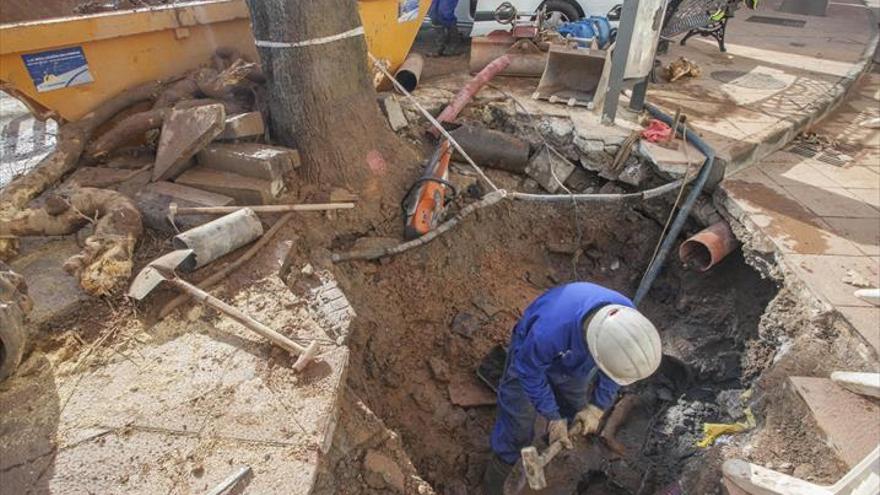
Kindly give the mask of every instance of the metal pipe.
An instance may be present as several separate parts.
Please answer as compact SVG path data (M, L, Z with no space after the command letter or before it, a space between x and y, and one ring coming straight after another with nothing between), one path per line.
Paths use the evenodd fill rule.
M638 306L650 289L665 261L675 241L678 237L691 210L702 192L714 166L715 160L715 151L695 133L688 132L686 137L691 144L706 156L705 160L689 194L682 205L667 234L663 240L656 256L646 272L640 283L633 300ZM664 122L668 125L672 125L672 118L652 105L646 105L646 109L654 117Z
M263 227L257 214L251 208L244 208L177 235L172 240L175 249L190 249L194 250L194 256L181 263L180 268L185 271L192 271L209 263L255 240L263 235Z
M417 53L410 53L406 58L404 62L397 71L394 76L396 81L409 92L414 91L418 85L424 65L424 60L423 56Z
M708 270L737 248L739 244L728 223L722 220L711 225L685 241L679 246L679 259L689 268L704 272Z

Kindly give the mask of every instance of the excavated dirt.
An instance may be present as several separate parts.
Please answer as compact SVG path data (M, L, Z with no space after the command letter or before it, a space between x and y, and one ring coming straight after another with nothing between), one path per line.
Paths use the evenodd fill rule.
M460 384L489 390L475 379L475 371L484 355L495 345L506 345L513 325L528 303L547 288L570 281L588 280L633 294L660 233L661 225L638 208L625 207L524 205L506 203L468 218L460 227L432 244L382 262L354 262L336 266L337 277L358 314L352 329L349 387L400 438L419 475L441 493L479 493L479 483L489 452L488 437L494 418L494 406L460 407L450 401L449 389ZM758 336L759 318L778 289L747 266L738 252L704 275L685 271L672 258L642 308L661 330L668 357L659 374L627 392L639 395L639 403L616 437L625 444L626 453L621 459L593 440L560 459L559 468L548 473L555 493L607 494L652 494L679 479L683 467L697 457L712 465L713 451L696 448L704 422L730 422L743 419L741 395L768 362L748 357L774 353ZM357 234L338 234L333 250L350 248ZM364 483L360 489L349 485L345 493L373 493L374 487ZM378 232L396 230L386 224Z

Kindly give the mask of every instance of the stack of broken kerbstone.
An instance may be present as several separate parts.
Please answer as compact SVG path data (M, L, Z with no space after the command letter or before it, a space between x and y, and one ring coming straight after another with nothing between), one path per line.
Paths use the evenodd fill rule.
M151 172L149 165L151 155L143 156L144 167L135 172L104 167L80 167L69 180L83 187L112 187L133 198L142 214L145 225L156 230L170 232L174 230L167 217L171 202L184 207L272 204L287 190L293 171L301 165L297 150L261 143L266 131L261 112L248 112L227 116L223 104L207 104L188 108L174 108L163 123ZM177 219L177 228L185 229L205 223L214 217L194 215Z

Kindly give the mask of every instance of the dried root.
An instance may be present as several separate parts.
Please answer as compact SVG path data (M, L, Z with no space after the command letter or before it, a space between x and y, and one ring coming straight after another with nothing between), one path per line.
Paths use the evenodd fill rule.
M21 210L12 218L0 224L0 235L28 236L43 235L68 235L76 232L89 222L95 222L94 233L86 239L83 250L66 261L64 265L65 270L78 278L83 289L91 295L107 295L126 284L131 274L134 249L143 231L140 212L130 200L121 194L110 190L87 188L77 188L67 192L62 196L52 196L44 207Z

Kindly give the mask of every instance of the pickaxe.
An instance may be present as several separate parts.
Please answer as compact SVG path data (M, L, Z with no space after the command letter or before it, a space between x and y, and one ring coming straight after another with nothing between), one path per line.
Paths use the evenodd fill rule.
M194 299L215 309L227 315L239 323L274 343L292 354L298 354L297 360L293 366L293 370L300 371L313 361L319 350L317 342L313 342L305 348L283 335L275 331L232 306L213 296L196 286L177 277L175 270L184 260L193 255L193 251L187 249L174 251L158 258L147 265L135 278L130 287L128 295L136 300L142 300L162 282L169 282L179 289L191 295Z

